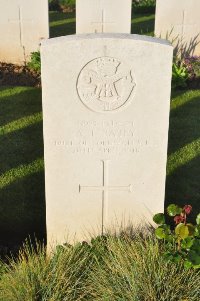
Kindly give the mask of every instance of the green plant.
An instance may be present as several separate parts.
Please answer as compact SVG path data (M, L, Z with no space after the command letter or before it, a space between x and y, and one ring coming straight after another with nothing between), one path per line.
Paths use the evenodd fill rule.
M41 73L41 63L40 52L38 51L36 52L32 52L31 55L31 59L29 63L27 64L28 68L35 72L39 74Z
M77 1L74 0L58 0L60 5L63 5L67 7L68 6L75 6L75 2Z
M182 63L186 68L188 72L190 82L191 81L200 78L200 56L188 56L190 57L185 57L182 62Z
M49 9L52 10L60 11L61 10L64 8L68 8L73 9L75 8L76 1L74 0L49 0Z
M156 4L156 0L133 0L133 5L136 6L144 6L142 7L155 6Z
M175 61L172 66L172 88L186 88L187 86L188 73L187 69L181 62L177 62Z
M60 10L59 1L60 0L49 0L49 10L52 11L59 11Z
M108 237L106 244L108 252L104 252L102 257L97 259L95 265L92 266L89 278L89 287L93 298L88 300L103 301L159 301L185 300L196 301L200 298L200 293L198 281L200 280L200 273L191 269L186 270L181 262L177 264L166 260L161 255L165 246L158 241L153 234L143 235L135 234L133 239L127 238Z
M67 244L57 247L54 253L47 255L45 248L37 245L34 249L27 245L21 250L17 259L11 259L7 264L3 263L0 264L0 301L48 301L108 301L137 301L169 301L186 300L195 301L200 299L200 272L192 269L185 269L181 262L176 263L165 260L161 255L166 246L160 243L155 237L155 235L149 232L136 233L132 236L128 236L129 232L124 231L122 236L100 236L92 239L90 243L85 242L79 243L73 246Z
M83 281L88 273L88 270L90 266L90 257L87 249L78 245L73 247L57 248L53 256L47 256L44 247L37 246L36 250L26 244L20 252L17 260L12 259L6 264L2 264L4 269L0 275L0 301L34 301L38 300L65 301L83 300L84 296L87 292L82 286Z
M156 0L133 0L133 9L134 13L144 14L145 13L155 13Z
M160 213L154 215L153 219L155 223L160 226L155 230L155 234L158 239L163 240L167 248L167 252L164 252L164 257L169 260L176 262L183 261L186 268L190 268L191 267L196 268L200 268L200 215L199 213L196 219L196 226L188 222L188 216L192 210L192 206L186 205L182 208L174 204L172 204L167 207L167 212L169 216L174 218L175 228L171 230L170 226L166 224L164 214Z

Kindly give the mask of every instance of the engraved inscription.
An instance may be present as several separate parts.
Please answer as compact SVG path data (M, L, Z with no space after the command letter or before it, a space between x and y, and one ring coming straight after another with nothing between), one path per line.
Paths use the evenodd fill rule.
M109 165L108 167L109 161L107 160L103 160L102 163L103 168L102 185L100 186L85 186L79 185L79 193L86 191L101 191L102 193L102 233L103 235L105 221L107 217L107 210L108 196L108 192L113 191L119 191L132 192L132 185L130 184L126 186L109 186L108 183L108 179Z
M78 78L77 83L77 88L78 94L82 102L90 109L94 111L99 112L113 111L123 106L130 98L136 85L133 75L133 71L128 67L115 58L107 57L102 57L93 60L86 65L81 71Z
M136 155L149 149L154 149L158 147L156 143L151 139L147 136L142 138L140 134L136 129L133 121L124 121L104 120L100 121L92 120L79 120L75 125L70 137L67 138L63 137L59 139L53 141L54 146L57 148L66 150L66 153L70 154L93 155L93 154L100 155L120 155L129 154Z

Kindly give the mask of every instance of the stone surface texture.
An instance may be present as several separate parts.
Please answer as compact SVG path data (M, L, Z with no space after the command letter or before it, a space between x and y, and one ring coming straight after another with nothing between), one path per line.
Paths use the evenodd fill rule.
M173 41L173 44L179 54L186 55L200 55L200 0L157 0L156 10L155 33L157 37L167 38L168 40Z
M0 0L0 61L8 63L23 64L29 59L31 52L37 51L39 48L40 40L49 37L49 28L48 5L48 0Z
M76 0L76 34L97 33L131 33L131 14L132 0L122 0L124 1L118 0Z
M113 226L118 230L121 224L125 228L130 222L136 225L145 222L152 222L152 214L163 211L164 203L170 99L172 59L173 48L169 43L159 39L141 36L125 34L90 34L55 38L41 43L44 129L45 165L47 222L48 245L69 241L84 240L92 234L100 234Z

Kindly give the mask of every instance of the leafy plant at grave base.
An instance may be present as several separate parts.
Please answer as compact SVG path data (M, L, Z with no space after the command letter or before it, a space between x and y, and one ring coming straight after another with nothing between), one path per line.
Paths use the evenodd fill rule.
M172 88L183 88L195 86L195 87L199 87L200 85L200 56L190 56L192 57L176 58L175 57L174 61L172 69Z
M166 224L165 219L165 214L161 213L154 215L153 219L155 223L159 225L155 232L156 237L160 240L163 240L165 244L167 249L164 253L164 257L168 260L174 262L178 262L183 261L186 268L200 268L200 214L197 215L196 222L196 226L188 222L188 217L192 210L192 205L186 205L182 208L174 204L168 205L167 211L168 215L174 219L175 227L172 231L169 225Z
M27 65L29 69L39 74L41 73L41 63L40 52L38 51L36 52L32 52L31 55L31 59L29 63Z
M192 81L198 78L200 78L200 56L192 56L190 57L185 57L183 60L183 66L187 69L188 75L188 79Z
M186 67L181 61L177 61L175 60L172 66L172 88L186 88L187 86L187 82L189 75L188 71Z

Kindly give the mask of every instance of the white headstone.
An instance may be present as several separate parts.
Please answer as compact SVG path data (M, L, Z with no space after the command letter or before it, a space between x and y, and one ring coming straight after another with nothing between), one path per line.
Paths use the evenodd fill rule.
M76 0L76 34L93 33L131 33L131 16L132 0L122 0L124 1L118 0Z
M174 47L178 48L179 52L184 55L200 55L200 0L157 0L156 11L155 34L158 37L167 38L173 42Z
M143 221L152 222L152 214L163 211L164 202L167 152L172 59L173 47L167 42L154 38L123 34L92 34L86 35L62 37L42 42L41 52L42 56L42 75L45 159L46 195L47 224L48 244L65 242L68 233L72 241L75 235L77 240L84 239L87 231L98 234L115 222L119 223L124 219L125 223L131 221L136 224Z
M49 37L49 33L48 0L0 0L0 61L4 62L22 64L29 59L31 52L38 51L41 39Z

